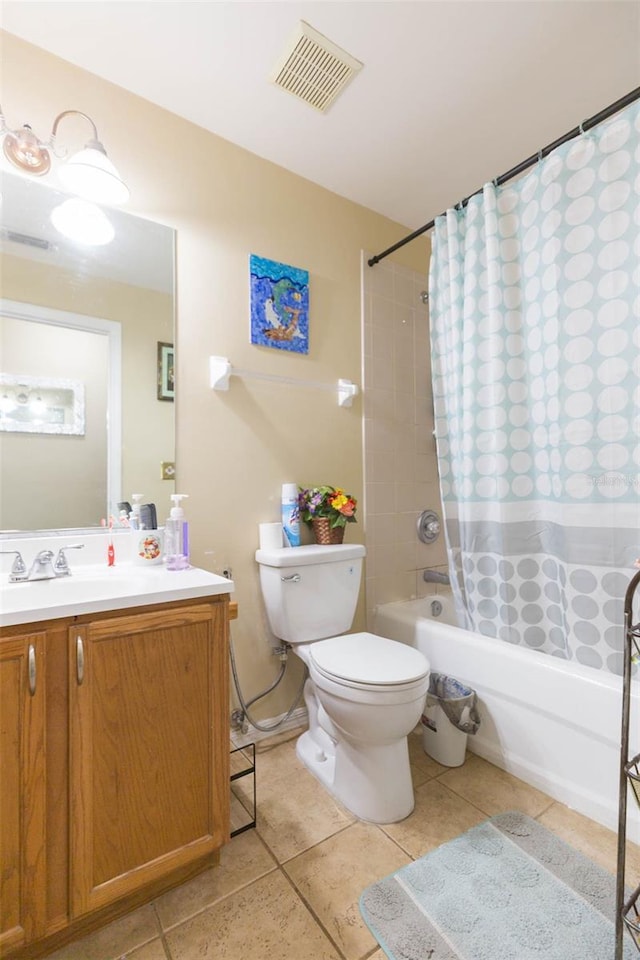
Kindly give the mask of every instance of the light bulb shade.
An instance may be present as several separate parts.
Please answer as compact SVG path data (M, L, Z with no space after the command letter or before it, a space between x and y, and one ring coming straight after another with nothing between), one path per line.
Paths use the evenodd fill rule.
M112 204L121 204L126 202L130 195L127 186L121 179L115 167L108 158L101 145L94 141L68 159L58 170L59 179L68 190L76 195L97 203Z
M51 220L54 226L61 234L74 241L91 246L105 245L113 240L115 233L114 227L104 212L98 207L88 201L77 198L73 198L65 201L54 209L51 214Z

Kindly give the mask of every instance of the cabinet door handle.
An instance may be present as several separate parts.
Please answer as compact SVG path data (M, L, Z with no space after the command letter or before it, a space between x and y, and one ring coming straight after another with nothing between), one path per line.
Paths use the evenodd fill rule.
M77 674L77 681L78 685L82 685L84 678L84 650L82 636L77 636L76 641Z
M36 652L33 644L29 644L28 653L28 672L29 692L31 696L34 696L36 691L37 670L36 661Z

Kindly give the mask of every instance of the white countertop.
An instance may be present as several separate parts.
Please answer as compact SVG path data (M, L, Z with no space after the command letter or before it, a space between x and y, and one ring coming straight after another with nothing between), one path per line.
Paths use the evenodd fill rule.
M196 567L178 571L169 571L163 565L144 567L130 563L118 563L110 568L104 563L77 565L69 577L22 583L7 583L5 577L0 585L0 626L8 626L87 614L210 596L234 592L234 582Z

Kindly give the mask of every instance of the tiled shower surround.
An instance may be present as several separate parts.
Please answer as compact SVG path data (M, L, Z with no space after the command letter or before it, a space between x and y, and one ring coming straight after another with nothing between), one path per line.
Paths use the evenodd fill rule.
M436 591L436 585L424 583L422 575L425 568L448 569L443 533L434 544L426 545L418 540L416 526L417 517L424 509L433 509L442 517L434 441L429 345L428 308L420 297L427 288L426 261L424 275L385 260L370 268L366 261L372 254L364 253L362 261L363 281L363 327L364 443L365 481L363 518L366 534L366 599L368 628L372 627L371 613L376 604L422 596Z

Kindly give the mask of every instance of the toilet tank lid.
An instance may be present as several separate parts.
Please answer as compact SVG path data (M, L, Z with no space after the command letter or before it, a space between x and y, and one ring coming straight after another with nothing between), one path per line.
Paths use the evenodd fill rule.
M361 558L365 556L366 552L365 547L360 544L349 544L321 545L314 544L297 547L293 547L266 549L257 549L255 556L257 563L273 567L293 567Z

